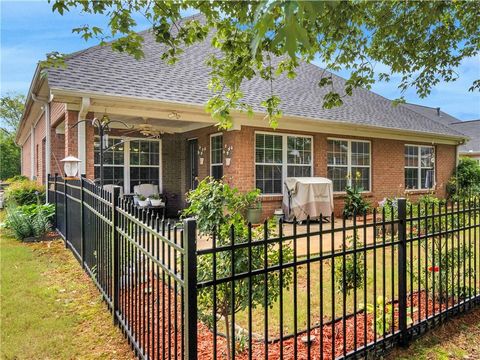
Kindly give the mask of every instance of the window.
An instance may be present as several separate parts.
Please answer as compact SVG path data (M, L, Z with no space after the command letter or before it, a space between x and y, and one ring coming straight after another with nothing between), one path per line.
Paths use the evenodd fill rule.
M312 168L311 165L312 164L311 157L312 152L311 149L311 145L312 139L305 137L287 136L287 177L310 177Z
M160 151L159 141L153 140L132 140L130 143L130 191L133 192L134 186L145 183L159 185L159 179Z
M255 142L256 187L261 190L263 194L281 194L284 180L287 177L299 177L312 176L312 137L284 135L279 135L260 133L256 133Z
M114 184L122 186L124 185L124 144L120 138L104 138L104 149L108 149L104 153L104 184ZM94 143L94 175L95 179L100 179L100 144L99 137L96 135Z
M104 144L104 183L107 184L113 184L123 186L127 193L133 192L133 186L143 183L147 183L159 185L160 177L160 142L156 140L132 139L126 141L120 138L108 137L104 137ZM99 137L96 135L94 145L94 175L97 180L100 178L100 150Z
M347 186L356 185L364 191L370 191L370 142L366 141L360 141L337 139L328 139L327 150L327 177L332 180L334 192L343 192Z
M219 135L212 135L210 139L211 159L211 176L216 179L221 179L223 176L223 137L220 133Z
M434 159L435 155L433 146L406 145L404 157L405 159L405 189L428 189L433 188L435 182L434 175Z

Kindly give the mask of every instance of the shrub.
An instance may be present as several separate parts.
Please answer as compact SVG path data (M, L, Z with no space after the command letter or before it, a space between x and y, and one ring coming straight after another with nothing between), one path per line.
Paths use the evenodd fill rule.
M28 180L30 179L26 176L22 175L16 175L12 177L5 180L5 182L10 184L15 182Z
M356 254L349 254L345 256L345 272L344 269L343 258L338 258L335 262L335 278L338 291L344 292L348 295L352 289L361 289L364 285L364 257L363 252L356 252ZM362 245L359 243L358 237L354 240L353 235L346 238L345 250L360 249ZM354 247L354 241L357 242Z
M14 207L7 210L6 227L11 230L16 238L22 240L28 237L37 237L41 236L50 230L50 223L48 210L42 209L36 209L35 212L29 213L23 212L21 207Z
M363 190L358 184L357 185L360 174L356 174L356 179L353 183L353 186L348 186L345 188L346 194L345 202L343 212L344 218L349 218L355 215L362 215L370 209L370 206L367 201L364 200L361 194Z
M55 214L55 205L53 204L32 204L30 205L25 205L17 207L18 210L29 216L35 216L42 211L49 221L52 221Z
M480 195L480 165L473 159L466 157L461 158L454 174L447 185L448 196L454 200L477 195Z
M40 204L45 202L45 191L44 186L39 184L34 181L28 180L22 180L13 182L9 185L5 191L5 199L8 204L21 206L24 205L36 204Z

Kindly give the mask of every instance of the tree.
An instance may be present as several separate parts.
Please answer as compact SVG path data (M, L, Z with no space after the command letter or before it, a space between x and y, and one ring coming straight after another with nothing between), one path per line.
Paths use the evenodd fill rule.
M0 116L1 120L0 133L0 181L14 176L20 174L21 156L20 148L15 143L15 135L23 113L25 96L18 94L8 94L1 98L0 99Z
M227 183L208 177L199 183L196 189L189 192L187 198L189 205L183 212L183 216L195 216L200 236L208 237L218 247L231 245L233 237L235 244L246 243L250 235L254 245L238 248L234 250L219 250L212 254L204 254L197 257L197 267L198 281L202 282L212 280L214 271L217 280L227 279L212 286L204 287L198 293L198 306L201 318L208 323L216 321L217 314L224 318L227 343L227 359L231 359L231 354L234 348L231 344L235 344L235 333L231 333L232 324L229 320L233 314L251 307L264 306L265 294L265 289L268 288L267 306L271 307L276 301L284 287L288 287L292 280L292 268L283 269L281 281L279 271L269 271L265 276L254 276L246 277L233 281L232 266L233 259L234 275L243 274L252 269L262 269L267 262L268 267L281 263L287 263L293 261L293 251L291 247L283 243L280 250L278 244L271 243L267 244L261 241L253 242L257 240L263 240L264 231L271 236L275 226L272 222L267 222L263 225L252 229L246 222L242 215L249 203L259 196L259 191L255 190L247 194L242 194L235 188L231 188ZM216 309L216 314L212 317L212 309Z
M402 93L412 86L420 97L426 97L439 81L455 81L459 76L455 71L463 59L478 55L480 40L480 9L475 1L437 1L433 2L395 1L317 1L270 1L250 2L228 1L182 1L110 0L91 2L80 0L54 0L52 10L62 14L72 9L79 9L86 14L104 15L108 21L108 29L86 25L72 30L87 40L96 36L104 45L107 41L114 50L128 53L138 59L144 56L142 48L143 37L133 30L137 23L134 16L142 15L151 23L156 40L166 46L162 59L173 63L181 54L184 47L206 39L210 32L212 45L220 51L209 58L208 63L212 69L210 86L214 93L207 103L207 109L222 128L228 128L232 124L231 110L252 112L251 107L242 102L241 83L257 74L272 84L270 91L259 104L264 107L271 125L275 127L282 114L279 108L281 100L274 92L274 81L281 73L293 78L301 61L319 60L329 70L349 69L351 73L343 89L335 88L330 74L326 71L318 84L329 88L322 106L329 108L342 105L344 96L351 95L357 87L369 88L377 80L389 81L392 74L401 75L399 86ZM194 18L181 22L181 12L189 9L204 14L205 22ZM44 65L62 65L62 54L53 53L48 55ZM389 65L389 72L377 72L374 67L377 63ZM480 90L480 79L475 79L469 91Z
M21 94L9 93L4 96L0 98L0 117L2 120L1 130L2 128L6 133L11 134L16 132L24 111L25 96Z

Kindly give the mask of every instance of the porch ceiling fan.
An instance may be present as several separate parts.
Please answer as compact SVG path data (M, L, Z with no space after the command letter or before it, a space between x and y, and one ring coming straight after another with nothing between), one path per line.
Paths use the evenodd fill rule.
M139 132L143 135L149 137L159 137L165 133L170 133L170 132L160 128L156 128L153 124L148 123L148 118L144 117L143 120L145 122L138 124L134 125L133 129L134 130L123 135L127 135L134 132Z

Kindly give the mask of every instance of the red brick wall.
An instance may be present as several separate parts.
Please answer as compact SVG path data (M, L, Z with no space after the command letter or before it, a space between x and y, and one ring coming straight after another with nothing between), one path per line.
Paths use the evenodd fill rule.
M371 167L372 179L371 192L364 195L375 207L384 197L405 196L404 173L404 144L413 142L372 138L363 138L323 134L311 134L299 131L286 131L290 134L299 134L312 135L314 143L314 176L327 177L327 138L331 137L344 138L355 138L371 141ZM272 130L250 127L244 127L239 131L224 132L224 144L233 145L234 148L230 167L224 166L224 173L228 182L237 187L242 191L248 191L255 187L254 135L256 130L267 131ZM434 193L440 197L445 197L445 186L455 167L455 145L436 145L436 179L437 187ZM264 216L270 216L276 208L281 208L282 196L263 196L263 202ZM343 207L344 195L339 194L334 197L335 213L340 214ZM427 192L408 192L407 196L414 200ZM283 131L276 131L279 135Z
M22 174L30 178L31 178L32 174L31 173L31 136L29 136L25 142L22 147L22 165L21 174Z

